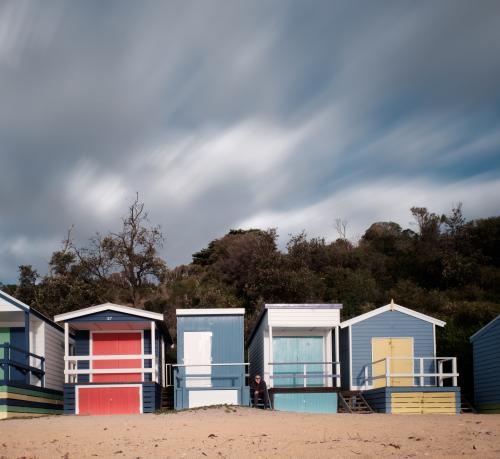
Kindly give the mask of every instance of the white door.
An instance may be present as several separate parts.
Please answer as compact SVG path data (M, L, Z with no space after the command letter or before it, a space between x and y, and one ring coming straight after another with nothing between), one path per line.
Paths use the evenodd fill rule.
M211 367L212 359L211 355L212 341L212 332L184 332L184 365L196 365L194 366L186 366L186 388L205 387L211 387Z

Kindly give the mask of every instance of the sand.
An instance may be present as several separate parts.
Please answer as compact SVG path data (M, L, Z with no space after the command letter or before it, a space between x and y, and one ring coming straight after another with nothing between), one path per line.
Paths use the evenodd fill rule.
M382 456L409 457L477 456L483 458L500 457L500 415L388 415L378 414L362 415L344 414L332 415L274 412L243 408L216 407L175 413L113 416L53 416L29 419L13 419L0 422L0 458L136 458L165 457L237 458L250 457L359 457Z

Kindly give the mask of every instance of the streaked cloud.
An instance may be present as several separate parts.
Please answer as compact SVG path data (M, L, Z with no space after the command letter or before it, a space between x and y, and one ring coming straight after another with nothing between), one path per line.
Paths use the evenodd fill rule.
M282 236L305 229L311 234L335 238L333 223L337 217L349 220L352 238L359 236L373 220L394 220L407 227L412 205L422 205L443 213L460 200L469 219L500 213L500 117L499 4L496 0L475 2L457 0L382 2L313 2L133 1L86 2L13 0L0 4L0 281L15 281L18 264L32 263L44 273L48 259L72 224L80 242L96 231L113 230L137 190L148 206L151 221L161 225L167 237L164 254L170 266L189 261L192 253L234 227L277 227Z

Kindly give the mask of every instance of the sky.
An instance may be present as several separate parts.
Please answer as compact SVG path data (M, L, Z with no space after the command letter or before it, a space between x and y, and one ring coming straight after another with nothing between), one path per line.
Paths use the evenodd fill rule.
M147 207L151 223L160 225L166 238L162 254L170 267L189 262L193 253L233 228L277 228L282 248L289 236L304 230L308 235L336 239L335 219L348 221L348 237L356 241L373 221L394 221L411 228L410 206L426 206L433 212L446 213L460 201L467 219L500 215L500 1L479 0L373 1L368 0L162 1L11 1L0 2L0 282L15 282L19 264L31 264L45 275L49 258L73 224L75 241L82 244L95 233L116 230L137 191Z

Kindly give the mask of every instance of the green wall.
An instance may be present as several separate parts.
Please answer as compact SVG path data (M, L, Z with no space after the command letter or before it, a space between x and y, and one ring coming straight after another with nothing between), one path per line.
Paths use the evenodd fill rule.
M11 342L10 341L10 329L8 328L0 328L0 344L7 343ZM3 368L0 367L0 380L4 379L4 372ZM4 359L4 349L0 348L0 359Z

